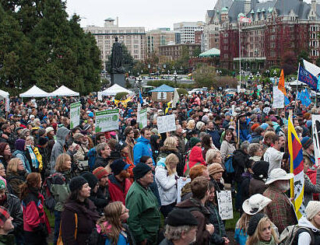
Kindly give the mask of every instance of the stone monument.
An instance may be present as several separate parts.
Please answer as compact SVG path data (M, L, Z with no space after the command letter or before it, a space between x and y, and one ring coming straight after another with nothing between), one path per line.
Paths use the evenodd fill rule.
M116 36L115 41L114 45L113 43L111 58L111 84L117 84L123 87L125 87L126 82L125 79L125 70L123 66L122 67L123 62L122 45L118 42L118 38Z

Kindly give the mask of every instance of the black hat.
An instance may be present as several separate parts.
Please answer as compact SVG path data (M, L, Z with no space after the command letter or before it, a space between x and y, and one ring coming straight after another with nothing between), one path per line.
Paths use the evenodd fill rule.
M265 214L261 213L258 213L256 214L252 217L251 218L249 224L249 226L247 232L248 235L251 236L254 234L258 224L259 224L260 220L264 217L266 217Z
M85 172L87 173L82 174L82 177L86 179L87 180L90 187L92 189L97 185L98 181L97 177L93 174L89 172Z
M255 162L252 168L253 173L253 178L256 179L266 181L268 177L268 175L269 163L265 161L258 161L256 162Z
M82 176L79 176L72 178L69 184L69 187L71 192L78 190L80 190L84 184L88 183L88 181L84 178Z
M143 163L138 163L133 169L134 179L137 180L145 176L148 172L152 170L147 164Z
M46 137L40 137L39 140L38 145L43 146L49 141Z
M127 143L123 142L119 142L119 150L122 151L126 146L127 148Z
M110 166L114 175L119 175L122 170L126 170L130 165L123 161L124 160L118 159L114 161L113 161L111 165Z
M167 224L170 226L176 227L179 226L197 226L198 224L198 223L194 216L189 212L185 210L181 209L176 209L172 211L171 211L168 216L166 220L166 224Z

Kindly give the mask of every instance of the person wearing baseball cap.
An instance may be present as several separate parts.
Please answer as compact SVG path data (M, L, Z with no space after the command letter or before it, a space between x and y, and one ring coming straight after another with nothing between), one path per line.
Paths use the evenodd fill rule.
M158 231L160 227L160 214L158 201L156 197L151 190L149 186L154 181L151 167L144 163L138 163L133 170L134 177L135 181L134 181L129 190L126 197L126 206L129 210L128 224L132 232L137 244L156 244L158 236Z
M114 201L121 201L125 206L125 199L131 185L131 181L129 180L130 176L128 169L131 166L119 158L118 160L113 161L110 167L111 167L112 173L109 177L108 185L109 185L110 200L113 202Z

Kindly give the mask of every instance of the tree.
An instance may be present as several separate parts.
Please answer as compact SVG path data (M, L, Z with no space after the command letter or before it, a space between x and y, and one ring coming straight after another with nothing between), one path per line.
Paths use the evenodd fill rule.
M199 57L199 56L201 53L201 48L199 47L197 48L193 51L193 57Z
M286 75L289 75L293 73L297 70L296 63L297 65L297 59L295 53L292 51L287 51L283 56L281 62L281 67L284 71L285 76Z
M213 67L206 64L204 64L200 66L193 72L193 77L195 81L197 87L206 87L210 88L211 87L215 84L217 80L216 73L216 69Z

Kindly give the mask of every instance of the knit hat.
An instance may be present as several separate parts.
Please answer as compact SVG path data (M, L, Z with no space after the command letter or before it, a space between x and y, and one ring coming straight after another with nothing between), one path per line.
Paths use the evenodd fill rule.
M88 183L88 181L84 178L82 176L79 176L72 178L69 184L69 187L71 192L78 190L80 190L84 184Z
M17 139L19 140L16 140L15 145L16 150L24 151L25 144L25 140L21 139Z
M198 222L193 215L189 212L185 210L181 209L176 209L172 211L171 211L168 216L166 220L166 224L170 226L176 227L181 226L197 226L198 224Z
M257 227L260 221L263 217L267 217L262 213L258 213L256 214L252 217L251 218L249 224L249 226L247 232L248 235L251 236L254 234Z
M47 135L49 132L54 131L54 128L52 127L47 127L46 130Z
M264 130L266 130L268 128L269 124L265 123L261 124L260 127Z
M224 172L224 170L221 165L222 164L216 163L214 163L209 166L208 167L208 171L210 176L216 173L223 172Z
M10 214L8 210L5 207L1 206L0 207L0 226L3 226L6 221L10 218Z
M134 179L137 180L145 176L148 172L152 170L147 164L143 163L138 163L133 169Z
M201 142L199 138L193 137L191 138L189 144L190 142L190 148L193 148L197 143Z
M256 128L260 126L260 124L258 123L254 123L251 127L251 129L253 132Z
M150 131L156 135L158 135L158 129L156 128L154 128Z
M203 127L204 125L205 127L205 123L200 121L198 122L197 122L196 126L197 130L201 130Z
M128 168L130 165L123 161L124 160L118 159L114 161L113 161L111 165L110 166L114 175L116 175L121 174L119 173L123 170L129 169Z
M205 114L202 118L202 120L204 123L208 123L209 121L209 117L206 115Z
M38 133L40 137L44 135L46 132L46 130L42 128L41 127L38 131Z
M252 168L253 174L253 178L259 180L264 180L262 181L266 182L268 175L269 163L265 161L259 161L255 162Z
M311 138L306 136L305 138L304 136L301 142L302 146L304 149L308 149L313 142Z
M309 201L308 205L307 206L305 211L307 216L307 218L308 220L312 220L315 215L320 212L320 202L318 201Z
M93 170L93 174L98 178L98 180L102 179L104 177L109 175L108 171L104 168L103 167L99 167Z
M86 173L82 174L82 177L87 180L88 183L91 189L95 188L95 186L96 186L98 182L98 178L93 174L89 172L84 172Z
M7 182L4 178L0 176L0 190L2 190L6 189L7 183Z
M38 145L43 146L48 142L48 139L45 137L40 137L39 140Z
M84 135L80 133L76 133L73 137L75 141L79 140L80 138L84 137Z

